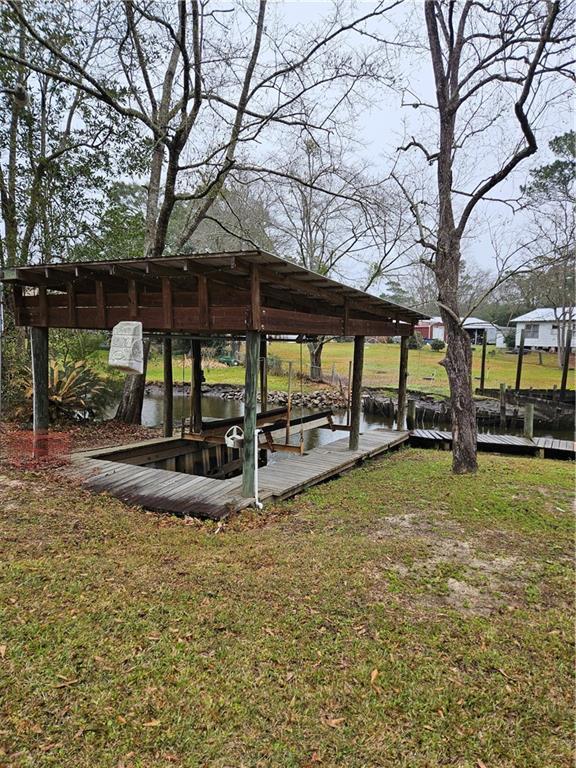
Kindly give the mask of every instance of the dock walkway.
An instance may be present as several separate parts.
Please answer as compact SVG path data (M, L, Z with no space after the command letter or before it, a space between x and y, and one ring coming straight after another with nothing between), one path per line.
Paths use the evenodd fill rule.
M219 519L250 505L254 501L241 496L241 477L222 480L98 458L104 451L92 451L73 454L70 465L64 470L68 477L79 481L86 487L96 492L107 492L125 502L139 505L152 510ZM260 501L265 502L289 498L314 485L339 475L366 460L381 454L408 441L410 432L377 429L366 432L360 436L358 451L348 451L348 436L310 450L303 455L286 454L259 470ZM155 445L160 441L149 441Z
M575 441L561 440L555 438L535 437L533 439L520 436L485 433L478 433L477 444L478 450L497 451L495 452L537 455L546 458L562 458L575 459ZM432 429L415 429L410 432L410 444L420 446L434 444L438 447L450 449L452 441L452 433L448 431L443 431Z

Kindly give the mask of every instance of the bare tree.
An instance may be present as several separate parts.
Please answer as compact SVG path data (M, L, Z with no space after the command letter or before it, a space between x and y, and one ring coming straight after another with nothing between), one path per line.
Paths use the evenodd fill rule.
M576 232L576 132L570 131L551 140L549 145L555 160L531 171L529 183L524 189L532 219L532 239L526 250L533 255L537 271L534 277L535 287L542 302L553 309L557 327L558 364L561 368L569 331L575 318Z
M439 313L436 282L432 273L428 267L420 261L411 261L398 275L387 280L386 294L391 299L410 306L423 312L435 315ZM493 288L496 278L487 270L482 269L473 263L462 260L460 265L459 288L459 307L463 315L462 320L473 314Z
M93 1L84 7L74 5L78 38L92 39L96 15L106 33L99 36L90 65L71 55L53 39L43 33L26 6L17 0L7 0L7 4L35 49L6 45L0 50L0 59L66 84L114 111L148 142L145 256L162 257L166 248L169 224L176 205L185 200L191 205L176 239L177 249L184 250L218 198L239 157L264 139L280 141L279 132L288 127L298 126L310 133L328 131L338 120L342 108L349 104L356 85L367 78L377 79L384 66L379 47L360 37L369 21L384 15L399 2L380 3L358 16L337 7L312 29L281 30L268 13L265 0L254 6L240 3L216 7L194 0L173 3L124 1L122 5ZM122 398L136 405L120 409L123 419L139 423L144 385L143 377L129 376ZM310 122L300 107L300 101L318 92L317 107ZM355 52L341 43L351 35L359 36ZM246 166L264 170L253 158ZM61 0L53 5L69 9L69 4Z
M34 261L50 262L66 254L96 208L99 192L108 186L103 177L114 168L114 153L121 145L122 127L109 110L95 109L81 89L67 86L48 76L30 70L21 63L6 62L3 71L3 103L0 112L0 191L2 231L0 235L0 267L11 267L28 264ZM94 55L94 47L101 32L98 18L94 19L93 34L82 47L76 42L74 20L70 13L54 14L48 9L38 13L32 6L30 13L50 37L58 38L63 49L88 67ZM31 54L30 43L23 23L12 14L6 12L0 35L0 48L14 42L21 59ZM56 65L55 57L48 56L47 63Z
M333 135L319 143L310 138L301 137L293 145L273 184L263 183L262 191L270 217L268 232L275 242L276 250L310 270L325 276L336 277L348 283L354 283L366 290L377 285L382 276L405 258L413 243L404 241L411 228L405 205L398 206L397 195L393 201L381 184L370 179L365 167L353 163L353 148ZM311 379L322 379L322 354L324 346L330 337L320 336L308 341Z
M537 150L535 131L545 111L563 92L563 75L567 75L571 59L572 13L570 3L510 0L489 4L469 0L459 3L440 0L425 0L424 9L427 41L436 91L435 104L417 100L413 106L434 110L437 120L437 145L414 138L400 149L420 152L429 166L436 169L436 200L434 206L413 197L405 179L395 176L410 202L417 225L419 242L430 253L425 262L435 275L440 311L446 331L447 351L444 363L450 383L453 438L453 470L457 473L475 472L477 468L475 407L472 395L470 338L462 326L459 291L462 243L476 209L484 201L494 200L494 190Z

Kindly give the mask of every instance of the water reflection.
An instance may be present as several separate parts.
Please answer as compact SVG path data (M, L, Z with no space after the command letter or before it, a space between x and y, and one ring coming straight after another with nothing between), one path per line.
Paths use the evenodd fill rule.
M242 416L244 412L244 405L242 401L221 399L222 398L205 396L202 399L202 414L204 419L214 418L221 419ZM147 426L156 426L162 424L163 412L162 396L157 394L151 394L145 396L142 415L143 424ZM347 433L340 431L333 432L329 429L315 429L304 432L304 448L308 450L344 437ZM188 397L174 393L174 425L177 430L183 418L189 418L190 401ZM392 428L395 421L382 416L362 414L360 431L385 427ZM311 414L312 410L306 408L294 407L291 412L294 418ZM336 411L334 415L334 423L341 424L346 424L346 412ZM290 442L295 445L299 445L299 434L292 434ZM275 454L279 456L288 454ZM271 408L277 407L272 404Z

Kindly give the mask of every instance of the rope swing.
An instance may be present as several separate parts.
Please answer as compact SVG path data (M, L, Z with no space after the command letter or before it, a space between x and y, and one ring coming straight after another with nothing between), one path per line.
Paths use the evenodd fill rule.
M303 415L303 344L301 341L300 346L300 453L302 454L304 451L303 445L304 445Z
M183 343L182 348L182 392L184 397L185 375L185 347ZM185 435L185 409L182 403L181 412L181 438L184 439Z

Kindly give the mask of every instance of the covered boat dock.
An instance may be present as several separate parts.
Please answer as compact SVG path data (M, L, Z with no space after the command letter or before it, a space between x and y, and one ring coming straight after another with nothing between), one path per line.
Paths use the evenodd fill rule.
M398 393L400 427L405 421L408 338L423 315L319 275L281 258L259 250L182 255L163 258L40 265L4 271L0 279L12 287L17 325L31 328L35 435L46 435L48 428L48 351L50 327L111 331L119 321L141 321L144 334L159 334L164 341L164 439L75 455L67 471L88 486L153 509L218 518L260 500L285 498L341 472L408 439L407 431L374 430L360 435L361 390L365 337L401 337ZM301 344L316 336L354 337L353 370L349 384L350 417L348 425L335 424L330 411L295 418L289 407L269 410L267 400L267 339L279 335L292 335ZM215 338L245 340L245 390L244 417L234 420L206 421L202 419L202 343ZM177 437L173 436L172 339L177 334L191 338L191 424ZM307 452L303 450L302 432L314 428L346 431L345 437ZM268 464L267 457L273 453L288 453L282 460ZM299 446L289 439L294 432L300 435Z

